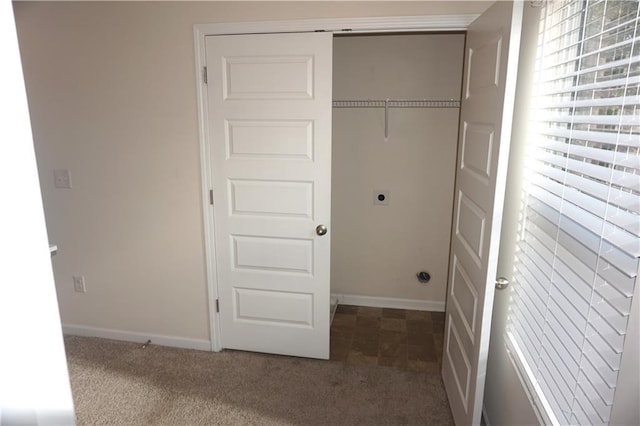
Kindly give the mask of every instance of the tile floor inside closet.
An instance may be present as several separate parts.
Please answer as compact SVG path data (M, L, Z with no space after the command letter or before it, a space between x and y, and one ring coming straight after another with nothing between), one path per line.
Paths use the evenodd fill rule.
M441 367L444 326L444 312L433 312L397 309L379 308L345 305L338 305L331 327L331 348L330 357L332 361L344 362L349 364L389 366L411 371L432 372L439 372Z

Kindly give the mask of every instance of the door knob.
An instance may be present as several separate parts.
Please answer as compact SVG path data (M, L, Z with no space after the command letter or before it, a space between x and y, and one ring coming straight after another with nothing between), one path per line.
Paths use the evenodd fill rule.
M321 224L316 227L316 231L317 235L322 236L326 234L328 230L326 226Z
M495 288L498 290L502 290L508 287L509 283L509 281L507 278L503 277L498 277L496 280L495 284Z

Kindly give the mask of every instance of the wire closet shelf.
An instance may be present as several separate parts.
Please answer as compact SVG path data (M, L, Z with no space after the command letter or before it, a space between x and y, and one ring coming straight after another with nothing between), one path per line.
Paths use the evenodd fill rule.
M460 108L460 100L430 100L426 99L418 100L394 99L374 100L368 99L360 100L333 100L332 104L334 108L384 108L385 112L384 137L386 142L388 138L389 118L389 108Z
M385 100L333 100L333 107L336 108L460 108L460 100L413 100L391 99L387 99Z

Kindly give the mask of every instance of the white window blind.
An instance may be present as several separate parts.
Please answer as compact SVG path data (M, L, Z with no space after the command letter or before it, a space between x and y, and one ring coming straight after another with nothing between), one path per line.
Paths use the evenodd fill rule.
M536 85L528 143L522 209L507 332L525 376L546 420L561 424L608 424L613 401L633 294L638 278L640 247L640 44L638 1L573 1L545 1L540 27L536 71Z

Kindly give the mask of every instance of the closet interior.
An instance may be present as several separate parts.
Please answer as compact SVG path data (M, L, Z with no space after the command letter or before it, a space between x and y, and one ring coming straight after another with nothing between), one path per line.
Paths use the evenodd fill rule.
M465 37L465 33L404 33L334 36L333 47L332 194L331 290L333 312L340 305L378 306L397 305L420 311L444 311L452 217ZM419 280L419 272L428 273Z

